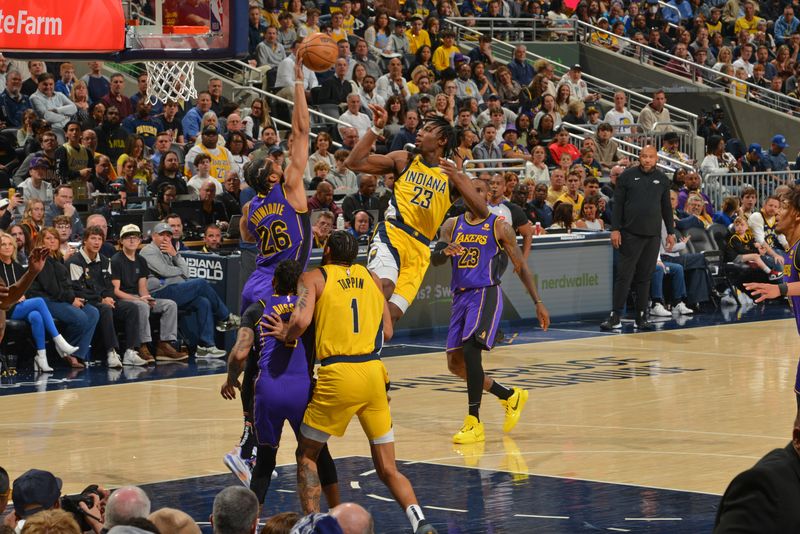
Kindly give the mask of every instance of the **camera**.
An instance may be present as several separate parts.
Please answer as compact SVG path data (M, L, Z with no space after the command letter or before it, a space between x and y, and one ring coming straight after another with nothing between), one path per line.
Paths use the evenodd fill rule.
M65 511L70 513L78 524L82 532L93 529L86 519L86 513L79 505L82 501L90 510L94 505L94 500L91 495L94 494L101 498L97 485L91 485L84 489L82 493L74 495L63 495L60 500L61 508Z

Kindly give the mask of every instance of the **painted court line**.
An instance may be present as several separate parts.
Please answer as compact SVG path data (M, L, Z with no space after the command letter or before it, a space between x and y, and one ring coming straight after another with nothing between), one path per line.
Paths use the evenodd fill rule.
M360 483L357 481L351 481L350 483L350 487L353 489L361 489L360 487Z
M611 531L622 532L632 532L628 529L618 528L613 527L609 527L605 530Z
M442 511L454 512L463 513L467 513L468 511L467 510L450 508L434 506L430 505L425 505L427 506L423 506L423 508Z
M384 497L374 494L367 494L367 496L375 499L387 502L395 502L394 499Z
M543 515L521 514L514 514L515 517L531 518L546 519L550 519L567 520L571 518L568 516L561 516Z
M642 521L646 522L663 521L682 521L683 518L628 518L626 516L625 520L628 521Z

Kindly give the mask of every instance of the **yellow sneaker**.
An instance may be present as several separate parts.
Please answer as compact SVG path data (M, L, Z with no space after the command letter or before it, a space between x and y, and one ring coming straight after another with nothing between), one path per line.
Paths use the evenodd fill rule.
M456 444L467 444L485 441L484 428L483 423L478 421L476 417L467 414L462 427L453 437L453 442Z
M523 408L528 399L529 391L518 388L513 388L513 393L511 397L505 401L500 401L504 408L506 413L503 428L503 432L509 432L515 427L519 420Z

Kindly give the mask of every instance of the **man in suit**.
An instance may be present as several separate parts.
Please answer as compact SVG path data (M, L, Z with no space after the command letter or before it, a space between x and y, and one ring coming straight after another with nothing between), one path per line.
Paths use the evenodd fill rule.
M772 450L752 467L736 476L728 487L721 500L715 522L714 534L745 533L772 534L794 532L800 532L800 508L795 506L800 500L800 410L793 424L792 440L785 448Z

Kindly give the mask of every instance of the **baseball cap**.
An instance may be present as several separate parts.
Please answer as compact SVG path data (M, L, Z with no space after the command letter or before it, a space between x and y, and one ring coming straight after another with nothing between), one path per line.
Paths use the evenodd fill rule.
M130 224L123 226L119 234L120 240L128 235L135 234L141 235L141 230L137 225L133 224Z
M213 134L217 134L219 133L217 127L216 127L212 125L207 125L209 126L204 127L202 131L202 134L206 135Z
M172 228L166 223L163 222L156 224L151 233L153 235L165 233L172 233Z
M755 152L760 154L762 152L762 148L759 144L755 143L753 143L748 146L748 153L752 153Z
M269 153L272 154L284 154L283 149L282 149L278 146L276 146L271 149Z
M30 162L29 166L31 169L36 168L51 168L50 162L44 157L33 157Z
M514 124L509 123L506 127L503 133L503 135L504 135L509 132L518 133L518 131Z
M771 143L773 143L777 145L782 148L785 148L789 146L786 140L785 136L781 135L782 134L777 134L772 138Z
M570 70L582 70L582 68L580 64L574 64L571 68Z
M599 111L596 107L592 106L591 106L586 109L586 113L588 114L595 113L599 113Z
M491 94L488 96L488 100L500 100L499 96L496 94Z
M663 141L675 141L679 139L678 133L674 132L666 132L663 136Z
M456 53L455 55L454 53L453 59L454 63L463 62L469 64L470 60L471 59L467 56L460 53Z
M31 469L19 476L13 483L12 498L16 514L21 517L38 512L44 509L50 509L56 504L61 495L62 479L55 477L51 472L35 469ZM26 512L26 508L32 505L40 506Z

